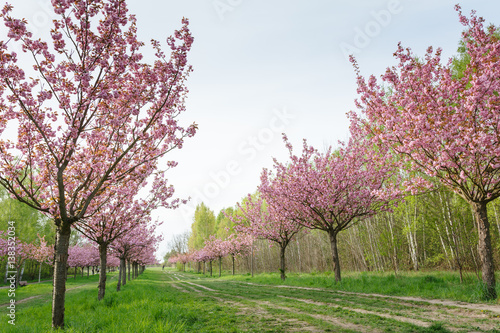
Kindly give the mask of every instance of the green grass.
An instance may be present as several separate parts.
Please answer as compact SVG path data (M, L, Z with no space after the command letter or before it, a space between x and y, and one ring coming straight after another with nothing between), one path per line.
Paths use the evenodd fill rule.
M481 318L466 318L467 322L453 323L455 314L447 314L453 307L431 308L421 302L401 301L377 297L366 297L336 292L344 291L469 301L480 302L474 280L460 285L457 274L446 272L405 273L396 278L393 274L373 273L344 273L342 282L335 284L332 274L288 274L288 278L283 284L278 274L259 274L253 278L248 275L226 275L210 278L201 274L180 272L151 267L116 293L116 272L108 275L106 295L102 301L97 301L97 276L68 278L65 319L66 332L301 332L307 326L326 332L356 332L358 327L376 331L395 332L449 332L450 324L459 332L482 331L476 327L487 322L495 322L498 318L491 315ZM8 326L5 308L0 325L0 332L51 332L51 302L52 282L48 282L17 289L17 300L42 295L16 306L16 327ZM280 285L319 288L315 290L276 287ZM4 288L0 292L0 304L6 303L8 299ZM405 322L403 318L411 318L428 324L424 326L417 323ZM443 312L443 321L429 316ZM491 332L499 332L499 328L482 329Z
M374 272L346 272L342 274L342 279L340 283L335 283L334 277L331 272L321 273L288 273L286 281L282 283L279 273L268 273L255 275L253 279L250 275L223 275L220 279L243 281L251 281L255 283L275 285L288 285L292 286L326 288L336 290L365 293L373 293L398 296L415 296L415 297L444 299L474 303L479 302L498 303L499 300L486 301L483 297L483 284L474 277L470 277L461 284L458 273L439 271L435 272L400 272L397 277L392 273ZM497 283L497 294L500 295L500 283ZM500 274L497 272L497 281L500 281Z
M207 297L193 298L172 288L165 288L165 274L158 270L148 269L137 279L127 283L120 292L116 292L116 280L108 280L105 297L101 302L97 301L97 294L96 283L85 285L66 294L65 332L214 332L218 332L217 327L225 321L231 323L231 309L221 307L211 299ZM19 304L16 308L16 327L7 324L6 316L2 315L2 320L0 324L0 332L27 332L31 333L51 331L51 313L50 294L48 298L41 302L37 299L23 304ZM38 295L47 291L47 287L52 288L50 284L31 285L31 291L27 287L22 293L22 298ZM68 279L68 289L78 283L78 277L76 282ZM80 285L86 282L85 278L80 280Z

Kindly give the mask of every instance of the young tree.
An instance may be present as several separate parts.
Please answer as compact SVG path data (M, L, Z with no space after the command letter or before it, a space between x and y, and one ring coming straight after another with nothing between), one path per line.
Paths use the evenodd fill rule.
M352 59L358 78L358 91L361 97L357 103L366 119L358 119L370 134L376 144L390 148L399 158L401 165L439 179L441 183L464 198L471 206L478 226L479 250L482 266L482 278L486 288L486 298L496 299L494 267L489 223L487 213L487 204L500 196L500 58L500 40L495 34L495 27L484 28L484 20L472 12L470 19L462 14L460 7L456 6L460 21L467 29L462 35L467 59L460 70L461 75L456 75L451 59L446 65L441 63L441 48L434 52L431 46L423 59L417 59L409 48L405 49L400 45L394 55L400 61L397 67L388 68L382 80L392 93L388 94L372 75L367 82L360 74L356 61ZM407 187L414 188L425 184L419 178L415 178Z
M269 207L279 207L278 212L287 219L310 229L318 229L327 232L330 240L335 278L337 282L341 280L340 265L337 242L337 234L347 228L360 219L374 215L379 211L389 209L389 203L397 197L398 191L385 188L386 181L394 175L395 170L381 161L385 158L381 151L371 151L356 127L351 127L352 136L347 144L342 144L337 151L332 152L330 148L326 153L321 154L304 141L302 156L294 156L292 146L284 135L285 142L290 154L290 164L283 164L275 161L275 176L265 169L261 177L261 184L257 190L264 196Z
M196 124L185 128L178 123L178 115L185 111L184 102L187 90L183 84L191 70L186 57L193 40L189 31L187 18L183 20L183 27L167 40L171 54L170 59L162 52L160 42L152 41L157 59L152 65L142 62L141 48L144 44L137 39L136 18L128 13L125 0L66 1L54 0L52 4L58 16L51 31L51 43L33 39L25 21L9 16L12 6L6 5L0 15L8 29L9 42L0 41L0 133L12 119L19 123L17 144L4 140L0 140L0 183L18 200L52 217L56 226L55 261L52 324L56 329L64 327L64 306L67 257L71 228L76 222L92 215L109 197L109 193L151 173L157 167L158 159L174 148L181 148L184 138L194 135ZM31 56L35 75L27 75L24 68L30 67L17 62L17 54L9 49L13 43L21 44L23 51Z
M242 256L250 254L253 241L253 236L241 233L233 233L228 236L226 240L227 244L227 251L230 256L231 254L232 262L232 275L236 274L235 273L235 256Z
M174 192L174 188L167 185L165 181L161 176L157 176L154 182L149 196L144 199L137 199L133 196L148 183L144 182L129 186L125 189L121 188L114 194L112 199L98 209L92 217L80 221L75 224L75 228L79 231L86 237L94 242L98 245L100 257L100 276L98 290L98 301L105 297L107 254L109 245L115 240L124 236L142 224L146 224L150 221L149 217L153 209L161 207L176 209L182 201L178 199L174 199L169 202Z
M119 259L120 274L117 286L117 291L120 291L121 286L126 284L126 260L136 260L140 259L141 253L154 253L155 246L161 241L160 237L155 236L155 230L160 224L156 222L154 223L140 223L130 230L114 240L109 246ZM143 217L145 219L149 222L149 216Z
M207 254L212 258L210 262L215 259L219 259L219 277L221 277L221 270L222 258L228 254L228 246L227 242L212 235L205 240L205 244L204 249ZM212 275L212 269L211 272Z
M53 260L54 256L53 246L48 246L45 238L45 234L42 238L38 235L39 240L39 244L32 247L31 252L31 257L39 263L39 275L38 280L40 283L41 277L41 273L43 263L51 265Z
M295 235L301 231L302 226L294 221L295 217L290 215L290 211L283 203L278 201L283 198L278 199L270 196L275 193L268 188L269 191L261 192L260 197L254 198L249 194L243 205L238 204L239 211L243 214L227 215L234 221L236 230L256 237L268 240L271 244L274 243L278 244L280 249L280 276L283 281L286 279L286 263L285 252L288 245Z

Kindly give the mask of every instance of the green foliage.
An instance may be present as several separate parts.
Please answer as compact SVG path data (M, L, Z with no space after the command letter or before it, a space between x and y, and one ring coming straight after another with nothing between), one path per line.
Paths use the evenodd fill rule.
M46 239L50 245L51 242L52 244L55 233L55 228L51 221L34 209L25 204L13 199L9 198L4 188L0 186L0 230L7 230L9 220L10 221L15 221L16 235L21 241L29 243L38 241L37 234L46 235Z
M207 207L203 202L196 207L193 223L191 227L191 234L188 243L189 249L199 249L203 248L205 240L211 235L215 235L215 217L214 212Z

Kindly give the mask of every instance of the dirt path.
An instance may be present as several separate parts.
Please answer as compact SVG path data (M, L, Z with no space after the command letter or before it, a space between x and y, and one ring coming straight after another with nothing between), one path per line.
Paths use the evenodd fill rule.
M320 288L264 285L247 282L223 281L214 279L198 280L187 274L169 274L175 276L175 285L171 284L174 288L181 288L186 292L212 297L239 310L238 314L245 315L249 313L261 320L268 320L270 316L281 322L291 323L290 332L320 332L325 331L324 326L329 324L339 331L365 332L402 331L420 331L434 325L439 325L451 332L493 332L500 331L500 306L492 304L480 304L443 300L338 291Z
M16 305L24 303L34 299L40 298L44 296L50 295L52 292L52 291L49 293L47 293L33 296L21 299L22 300L16 300ZM67 289L66 288L66 292L67 292L84 287L84 286L95 283L99 283L98 282L94 281L93 282L89 282L78 286ZM10 303L6 303L4 304L0 304L0 307L8 306ZM108 279L111 280L118 277L117 276L117 275L116 275ZM51 281L53 280L48 280Z

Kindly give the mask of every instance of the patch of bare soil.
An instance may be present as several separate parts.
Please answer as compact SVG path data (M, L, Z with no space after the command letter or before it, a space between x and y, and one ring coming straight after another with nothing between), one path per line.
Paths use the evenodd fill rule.
M183 292L187 293L188 291L182 288L174 283L170 283L169 285L182 292Z
M182 281L185 283L201 288L206 290L209 291L215 292L216 290L200 285L190 282L186 281Z

